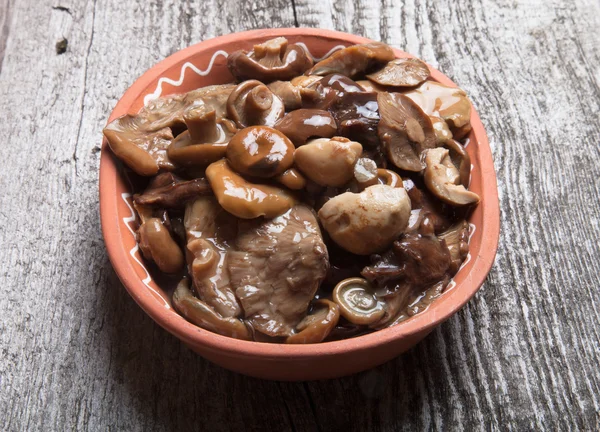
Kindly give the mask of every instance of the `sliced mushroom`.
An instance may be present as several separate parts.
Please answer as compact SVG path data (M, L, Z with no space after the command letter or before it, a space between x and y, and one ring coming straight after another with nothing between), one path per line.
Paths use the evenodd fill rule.
M215 333L239 339L248 340L252 339L250 332L242 320L232 317L223 317L219 313L202 301L194 296L192 292L189 288L189 281L186 279L182 279L173 294L173 302L175 309L187 319L198 326Z
M184 259L182 251L163 222L164 216L160 218L156 216L153 209L140 205L134 204L137 212L141 219L141 223L138 229L138 243L144 257L148 260L155 263L162 272L169 273L174 273L178 271L183 267Z
M215 110L210 110L204 105L190 107L185 111L183 118L188 130L184 131L174 139L167 151L169 158L178 165L183 167L206 166L224 157L229 140L237 130L233 123L226 119L217 119Z
M354 167L362 152L362 147L359 143L351 141L346 138L338 137L334 137L330 139L324 138L313 140L295 150L294 157L295 164L298 169L310 179L321 186L342 186L353 178L354 171Z
M453 275L458 271L462 263L466 259L469 248L469 225L465 220L458 222L452 226L446 231L438 235L439 239L444 241L450 253L451 259L450 273Z
M385 313L384 304L375 296L374 289L368 281L362 278L354 277L355 278L346 279L336 285L332 295L334 300L340 308L340 312L342 316L352 323L360 325L368 325L379 321Z
M471 103L466 94L462 89L455 87L449 87L434 81L426 81L417 88L404 94L410 98L422 108L425 113L442 118L446 121L455 139L459 140L465 137L471 130L470 120L471 110Z
M240 83L230 95L227 101L227 111L228 117L234 121L239 128L255 125L260 125L273 126L279 119L283 117L285 109L282 100L277 96L265 85L259 81L255 80L251 80Z
M378 136L391 162L399 168L409 171L420 172L423 168L420 158L423 150L436 147L436 138L430 118L411 100L402 94L394 93L378 93L377 98L381 120L378 126Z
M466 188L468 188L470 182L471 162L470 157L465 148L461 144L456 141L451 139L446 142L445 145L450 151L450 157L453 163L458 169L459 173L460 183Z
M266 126L252 126L241 130L232 138L227 148L226 156L231 167L239 173L260 178L266 178L273 177L282 173L292 165L294 160L294 145L286 136L277 130Z
M430 73L426 64L420 60L415 58L402 58L392 60L386 64L383 68L373 73L367 75L368 79L382 86L405 87L413 87L421 84L428 78Z
M328 138L332 137L336 134L337 128L335 120L329 112L324 110L310 109L298 109L287 114L275 124L274 128L280 131L292 141L296 147L304 145L309 138Z
M230 168L226 160L221 160L210 165L206 170L206 176L220 205L228 212L243 219L250 219L262 216L272 218L289 210L295 203L295 199L283 189L274 186L252 183L246 180Z
M212 195L212 191L206 179L201 178L185 181L176 176L171 173L163 173L158 175L145 191L143 194L133 196L135 203L139 205L166 208L182 208L188 200L200 196Z
M228 56L227 63L229 69L233 76L239 81L254 79L267 83L278 80L288 80L303 73L313 65L313 61L301 47L294 44L288 45L288 40L282 37L278 37L267 41L261 44L255 45L253 51L249 52L242 50L234 52Z
M297 109L302 106L302 99L300 87L295 86L289 81L274 81L267 86L273 93L281 99L284 105L286 111L292 111Z
M335 303L325 299L321 299L314 302L315 310L304 318L296 327L296 333L286 338L285 343L292 344L299 344L318 343L323 341L337 325L340 315L340 307Z
M113 153L138 175L149 176L156 174L160 169L173 170L174 166L169 159L166 151L173 138L172 130L167 127L151 132L144 130L142 120L135 116L125 115L108 124L103 132Z
M325 75L333 73L338 73L350 77L354 76L367 71L379 65L384 64L394 59L394 53L391 47L378 41L365 44L351 46L335 52L325 59L315 64L311 69L306 72L306 75Z
M466 189L460 182L460 175L458 170L454 165L451 159L448 149L439 148L430 149L426 152L425 161L426 165L424 175L424 180L427 187L433 194L441 200L449 204L456 206L461 206L478 203L480 199L477 194Z
M374 185L357 194L349 192L333 197L323 205L319 212L319 218L325 229L336 243L343 248L358 255L367 255L380 252L390 246L395 239L404 231L407 226L411 210L410 200L405 190L385 185Z
M274 180L278 182L288 188L294 190L300 190L305 188L307 183L305 178L298 170L294 168L290 168L285 171L281 174L275 177Z

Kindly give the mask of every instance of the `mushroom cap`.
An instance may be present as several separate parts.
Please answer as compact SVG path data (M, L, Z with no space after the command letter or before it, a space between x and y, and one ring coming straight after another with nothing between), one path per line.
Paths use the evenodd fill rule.
M228 164L226 160L222 159L208 166L206 170L206 176L220 205L228 212L242 219L250 219L262 216L272 218L284 213L295 205L295 199L284 189L268 185L251 183L235 172Z
M438 146L442 146L449 140L453 138L453 135L449 128L447 123L440 117L430 115L430 116L436 137Z
M227 111L228 117L234 121L239 128L255 125L263 125L272 126L284 115L285 109L284 105L281 99L277 96L265 85L259 81L255 80L241 82L230 95L227 101Z
M273 177L282 173L293 165L294 158L294 145L284 134L272 128L265 126L252 126L241 130L230 140L226 154L230 166L239 173L251 176L263 178Z
M216 110L210 110L204 105L189 107L183 116L186 125L188 129L177 136L172 142L167 151L168 155L177 165L185 167L196 166L206 166L224 157L229 141L237 129L229 119L217 119Z
M377 183L377 177L378 169L376 163L372 159L366 158L359 158L354 168L354 177L360 186L364 188L371 186Z
M286 111L292 111L297 109L302 106L302 99L301 92L300 88L294 85L289 81L275 81L267 85L267 86L273 93L281 99L284 105Z
M338 127L337 134L359 142L369 148L375 148L379 147L379 140L377 134L377 130L380 118L378 110L377 94L372 92L346 92L338 95L338 97L329 109L336 120Z
M434 81L426 81L415 89L404 93L408 97L421 107L424 112L431 116L436 116L442 118L448 125L455 139L461 139L467 135L471 129L470 121L471 111L471 103L465 92L461 89L456 87L449 87Z
M287 114L275 124L274 128L280 131L292 141L296 147L304 145L309 138L318 137L328 138L334 136L337 131L336 123L333 117L328 111L315 109L297 109Z
M146 258L156 263L159 269L166 273L174 273L178 271L183 267L184 261L183 253L171 235L169 231L159 218L153 217L143 221L138 230L140 248Z
M450 253L451 259L452 260L450 270L452 275L456 274L462 263L466 258L469 250L469 236L470 228L468 223L464 220L463 220L456 223L444 232L438 235L438 239L441 241L443 240Z
M411 211L411 202L405 190L401 188L384 185L373 185L358 193L347 192L336 196L325 203L318 213L320 221L333 240L340 246L350 252L360 255L367 255L380 252L388 248L397 237L404 231L407 226Z
M337 325L340 315L340 309L338 305L330 300L321 299L313 302L314 308L313 312L305 317L295 328L298 332L286 338L285 343L292 344L297 344L318 343L323 341Z
M308 143L296 149L294 155L294 161L297 168L305 175L314 182L322 186L331 186L335 187L344 185L352 179L354 174L354 167L362 152L362 147L359 143L351 141L346 138L340 137L334 137L332 138L321 138L309 141Z
M460 183L466 188L468 188L470 183L471 161L470 157L465 148L458 142L452 139L445 142L445 147L449 149L450 157L453 163L458 169L459 173Z
M372 42L366 44L354 45L335 52L328 57L317 63L304 74L309 75L325 75L333 73L338 73L350 77L354 76L367 71L375 66L386 63L394 59L394 51L387 45L380 42Z
M354 324L363 325L373 324L381 319L385 313L384 304L376 297L373 286L367 280L357 277L353 277L339 282L335 287L332 294L333 299L340 308L340 314L350 322Z
M143 193L134 195L134 203L141 206L150 206L164 208L180 208L184 206L187 201L193 198L201 196L212 195L212 191L206 179L202 178L198 178L187 181L183 180L169 172L154 177L153 180Z
M449 204L456 206L461 206L478 203L480 199L478 195L473 192L467 190L460 182L460 175L458 170L454 165L451 159L448 149L442 148L428 149L425 156L425 165L424 180L427 187L437 198Z
M437 144L435 133L430 119L417 104L407 97L398 93L391 93L381 92L376 95L381 119L378 126L378 135L390 161L399 168L409 171L420 172L423 168L421 160L421 154L424 149L434 148Z
M426 64L417 58L402 58L392 60L385 65L382 69L367 75L368 79L382 86L405 87L413 87L421 84L428 78L430 73Z
M237 318L231 317L226 318L222 316L204 302L194 296L189 287L189 280L184 278L179 283L173 294L173 304L176 310L180 313L187 319L198 326L218 334L244 340L252 340L251 334L244 322Z
M278 80L289 80L294 77L302 74L313 65L313 62L304 49L295 44L289 45L287 39L279 37L267 41L261 44L255 45L253 51L249 52L242 50L234 52L228 56L227 65L233 76L239 81L251 79L256 79L266 83Z

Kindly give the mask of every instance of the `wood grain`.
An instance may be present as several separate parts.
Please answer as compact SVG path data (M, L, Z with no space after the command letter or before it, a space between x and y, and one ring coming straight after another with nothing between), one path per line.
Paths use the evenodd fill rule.
M0 157L0 263L0 430L293 430L298 431L363 430L600 430L600 264L600 163L600 74L596 66L600 63L600 4L591 0L562 1L484 0L457 3L447 0L407 1L257 0L250 2L157 0L138 4L114 0L39 2L0 0L0 102L2 109ZM222 370L201 359L151 321L126 294L109 264L99 229L97 183L101 129L120 95L145 69L185 46L217 35L254 28L296 25L338 29L384 41L425 59L467 89L486 126L495 157L502 211L502 231L498 257L488 280L473 301L410 352L377 369L343 379L308 383L277 383L248 378ZM63 37L69 41L66 53L57 56L54 44Z

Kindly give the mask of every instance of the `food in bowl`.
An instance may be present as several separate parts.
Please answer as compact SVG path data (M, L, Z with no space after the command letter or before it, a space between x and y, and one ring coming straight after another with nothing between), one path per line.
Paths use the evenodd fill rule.
M148 181L133 198L139 220L138 243L145 259L174 282L173 305L182 316L200 327L230 337L263 342L315 343L352 337L394 325L423 310L445 290L468 253L469 225L465 220L480 198L468 189L471 161L460 140L469 133L471 104L464 91L429 80L429 67L417 59L395 59L392 49L380 42L345 47L316 63L302 47L279 37L257 45L250 52L238 51L228 56L228 65L236 83L210 86L152 101L137 114L117 118L103 130L113 153L131 170Z

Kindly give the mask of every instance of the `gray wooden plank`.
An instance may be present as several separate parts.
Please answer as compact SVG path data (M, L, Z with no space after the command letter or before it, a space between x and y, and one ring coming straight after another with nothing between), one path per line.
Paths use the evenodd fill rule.
M0 148L0 261L4 264L0 274L0 430L187 430L336 430L343 425L351 430L550 429L600 429L600 329L599 296L600 172L599 64L600 44L595 31L600 25L599 4L591 0L565 2L476 0L459 4L448 1L407 1L258 0L243 4L232 1L153 1L142 5L114 0L43 2L0 2L0 65L1 135L8 138ZM188 45L213 36L251 28L295 25L318 26L351 32L387 42L419 56L445 72L469 92L487 128L494 154L502 208L502 231L498 260L484 287L469 305L406 355L376 369L344 379L310 383L273 383L232 374L204 361L152 322L126 294L109 264L100 233L97 200L97 174L101 129L113 105L134 79L159 60ZM70 41L66 54L57 55L53 45L63 36Z

